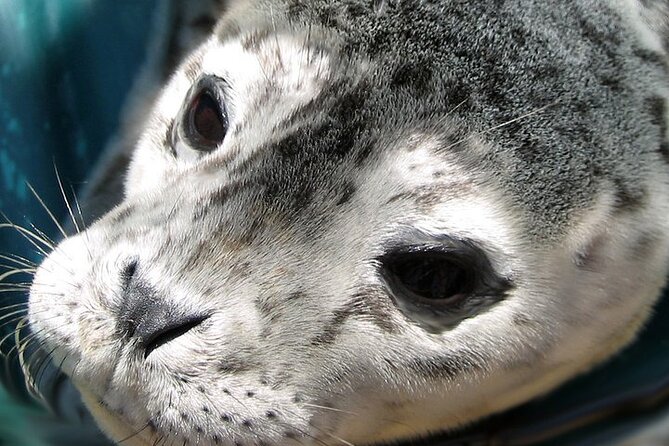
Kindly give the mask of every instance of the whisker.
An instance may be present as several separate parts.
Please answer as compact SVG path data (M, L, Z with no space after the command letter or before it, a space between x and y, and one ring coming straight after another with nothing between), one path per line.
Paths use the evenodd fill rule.
M65 192L61 178L54 159L53 164L54 170L59 188L67 209L72 222L75 227L77 233L81 233L81 229L77 221L74 216L71 205Z
M456 146L462 143L483 135L487 134L493 131L504 127L541 112L551 107L556 105L561 99L557 99L557 100L512 119L487 129L487 130L479 132L475 132L470 135L455 142L449 145L441 150L447 150Z
M308 403L303 403L302 406L312 407L320 409L328 410L336 412L344 413L356 416L361 416L358 413L344 410L330 407Z
M70 190L78 213L81 226L84 230L87 226L80 205L79 201L77 197L75 189L70 184Z
M29 324L28 315L26 314L16 318L19 322L14 330L10 333L3 337L0 341L0 346L11 337L17 335L22 329L27 328L24 324ZM32 331L23 338L22 342L28 342L44 334L48 334L51 330L50 328L44 328L36 332ZM18 348L20 348L20 344L15 343L13 347L6 353L3 353L0 355L8 359L14 351Z
M53 249L51 245L40 237L29 230L12 222L7 223L0 223L0 228L11 228L17 231L43 255L48 255L46 251L33 240L38 241L48 248ZM6 216L0 212L0 216L1 214L7 220Z
M37 228L31 221L30 226L35 233L39 235L49 244L51 249L55 248L57 244L56 242L47 235L41 230Z
M2 311L12 309L14 308L23 306L26 307L28 306L28 302L20 302L22 303L12 304L13 305L0 306L0 311Z
M65 239L68 237L64 229L55 217L51 211L46 205L42 199L29 182L26 182L27 186L36 198L40 204L47 213Z
M310 426L315 429L321 433L326 435L349 446L356 446L351 443L337 436L318 426L312 425ZM308 418L301 415L293 411L288 409L282 408L280 411L288 413L297 418L308 423L309 422ZM299 431L301 430L293 426L291 426L286 423L281 423ZM322 407L306 403L303 403L303 405L307 406ZM318 441L318 439L301 431L302 433ZM269 402L261 397L257 397L260 401ZM326 406L321 406L324 408Z
M4 254L0 254L0 259L1 259L13 262L19 264L20 266L31 267L35 267L39 266L36 263L15 254L6 255Z
M75 192L74 188L70 185L71 192L78 212L81 224L81 227L83 231L85 242L85 244L89 257L88 256L89 261L92 261L93 257L89 247L91 245L88 232L86 229L87 225L86 225L80 205Z
M31 270L23 269L14 269L1 274L0 275L0 282L4 280L9 277L19 274L26 273L26 274L30 274Z
M12 265L4 263L0 263L0 268L11 269L15 269L17 265ZM28 266L27 269L29 269L33 271L37 271L37 268Z
M147 421L146 425L134 433L127 437L115 443L116 445L120 445L120 444L125 442L133 438L134 437L139 435L139 434L150 426L150 423L148 422Z
M0 327L4 328L9 325L25 317L29 316L28 312L29 308L23 308L23 309L11 312L12 314L3 315L4 320L0 326ZM49 312L48 309L42 309L44 310L34 311L30 314L37 315L47 313ZM46 321L60 317L60 315L55 315L52 317L41 319L42 321ZM0 339L0 344L1 346L11 334ZM26 313L21 315L21 312L25 312Z

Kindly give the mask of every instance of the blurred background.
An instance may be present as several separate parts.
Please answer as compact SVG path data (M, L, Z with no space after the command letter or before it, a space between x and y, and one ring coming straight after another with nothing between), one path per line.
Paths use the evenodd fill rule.
M66 188L77 190L83 185L98 156L117 126L121 107L128 91L146 55L147 40L156 0L0 0L0 211L3 224L7 219L23 226L38 228L54 240L59 240L59 232L29 188L29 183L61 222L66 220L67 210L59 189L54 166L58 169ZM16 349L12 350L14 339L8 338L0 346L2 354L12 353L0 364L5 387L0 386L0 446L38 445L34 425L26 419L40 409L17 401L26 395L17 368ZM39 263L41 254L14 229L0 228L0 255L17 255ZM0 318L15 309L7 306L26 300L25 292L7 291L15 287L7 284L30 281L30 275L20 274L0 280ZM2 337L14 329L16 316L0 320ZM9 260L0 258L0 276L16 266Z

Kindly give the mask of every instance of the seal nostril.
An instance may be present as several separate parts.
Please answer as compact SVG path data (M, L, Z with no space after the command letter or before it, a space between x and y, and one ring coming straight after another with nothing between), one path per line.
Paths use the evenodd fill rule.
M158 321L146 319L137 326L134 336L138 338L144 348L144 356L145 358L156 349L169 342L185 334L194 328L198 326L210 316L207 315L193 315L173 318L168 320ZM155 322L163 322L159 325Z
M122 283L120 295L123 299L118 309L118 319L117 328L119 335L128 340L135 339L139 347L143 349L145 358L157 348L183 335L200 324L210 316L201 312L191 312L180 307L178 303L162 297L156 289L137 272L139 267L137 259L132 259L125 264L120 273Z
M137 271L138 267L138 260L135 258L133 258L123 267L120 273L121 281L122 279L123 289L125 289L129 286L133 279Z

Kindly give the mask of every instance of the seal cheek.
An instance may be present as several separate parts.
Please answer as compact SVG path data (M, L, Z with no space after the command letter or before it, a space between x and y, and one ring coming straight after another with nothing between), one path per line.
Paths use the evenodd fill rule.
M107 436L115 441L119 441L123 440L123 444L127 446L149 446L153 443L143 437L143 432L137 432L137 429L133 428L99 403L95 395L84 388L77 386L85 405L92 415L101 429Z

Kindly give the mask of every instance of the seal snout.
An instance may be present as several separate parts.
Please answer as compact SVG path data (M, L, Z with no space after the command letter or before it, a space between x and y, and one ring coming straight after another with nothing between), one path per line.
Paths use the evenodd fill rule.
M137 260L132 260L122 269L121 276L123 284L121 290L123 301L118 318L118 327L120 332L125 338L136 340L140 348L144 350L145 358L156 349L173 340L184 335L199 325L211 315L200 312L193 313L177 306L174 302L161 298L155 288L137 274L138 264Z

